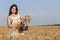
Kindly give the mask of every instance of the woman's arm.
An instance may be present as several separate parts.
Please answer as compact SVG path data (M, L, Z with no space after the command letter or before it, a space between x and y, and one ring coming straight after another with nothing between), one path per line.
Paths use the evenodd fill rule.
M17 14L18 18L18 22L15 24L19 25L24 22L23 17L22 19L20 14Z
M24 22L23 18L19 18L20 22L19 20L15 25L22 26L20 25L24 24Z
M11 28L12 27L12 23L10 18L8 16L7 23L8 27Z

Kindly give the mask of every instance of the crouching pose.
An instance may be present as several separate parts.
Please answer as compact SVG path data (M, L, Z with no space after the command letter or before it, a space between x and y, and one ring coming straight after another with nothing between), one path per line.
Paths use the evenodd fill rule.
M15 36L13 37L17 36L16 37L20 34L19 33L20 30L18 30L21 25L19 24L23 24L23 22L20 16L20 14L18 14L18 9L17 5L14 4L10 7L9 12L7 23L8 27L10 30L9 31L9 35L11 36ZM22 29L21 29L22 32L24 30Z

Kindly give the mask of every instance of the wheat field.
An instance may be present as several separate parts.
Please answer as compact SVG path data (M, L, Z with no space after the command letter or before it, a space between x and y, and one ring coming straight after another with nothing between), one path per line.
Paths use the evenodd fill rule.
M25 31L24 32L25 35L22 36L21 34L19 37L20 38L11 39L7 38L7 34L9 30L9 28L4 26L2 26L4 27L0 26L0 40L60 40L60 26L33 26L29 27L29 30Z

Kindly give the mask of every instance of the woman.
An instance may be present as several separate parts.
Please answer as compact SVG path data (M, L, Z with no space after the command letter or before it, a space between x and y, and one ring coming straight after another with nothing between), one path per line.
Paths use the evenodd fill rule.
M12 4L9 10L9 13L7 23L9 29L10 27L9 34L11 36L15 36L19 35L18 31L18 27L19 28L22 21L20 15L18 13L18 9L17 5L13 4L13 6Z

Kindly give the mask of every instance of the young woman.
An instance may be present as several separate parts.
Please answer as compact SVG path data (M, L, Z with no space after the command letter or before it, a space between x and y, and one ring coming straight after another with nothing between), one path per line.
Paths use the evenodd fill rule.
M22 23L21 17L18 13L18 9L17 5L13 4L13 6L12 4L9 10L9 13L7 22L8 28L10 28L9 32L10 36L15 36L19 34L18 31L19 26L20 28L21 21Z

